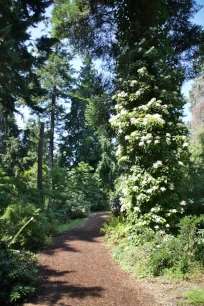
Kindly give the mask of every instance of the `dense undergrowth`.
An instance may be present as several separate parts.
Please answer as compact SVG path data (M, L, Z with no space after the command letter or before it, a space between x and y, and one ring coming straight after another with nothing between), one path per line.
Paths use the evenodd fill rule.
M195 290L189 290L184 296L186 299L180 303L179 302L179 306L187 306L189 305L200 306L204 305L204 289L199 290L193 289Z
M55 170L53 177L55 180L55 189L51 191L45 190L43 194L39 194L38 190L24 183L22 179L16 179L15 181L7 176L2 169L0 174L1 185L0 196L2 200L0 223L0 234L1 238L0 257L0 269L1 273L0 286L1 290L0 299L0 304L4 304L22 301L24 299L29 297L35 290L35 286L37 279L37 259L35 254L49 245L50 241L56 236L81 222L94 210L99 210L105 208L103 194L99 185L99 181L92 175L91 168L84 164L83 163L68 173L63 169Z
M10 303L18 301L22 301L26 297L28 297L35 292L35 285L38 278L37 275L37 270L36 266L37 264L37 260L36 256L32 253L27 251L22 251L24 250L19 251L5 248L1 248L0 253L0 269L1 273L0 282L0 301L1 305L5 305L6 303Z
M106 234L106 238L109 243L117 244L116 248L113 249L113 255L116 260L120 262L122 268L128 271L138 278L148 277L165 276L179 277L184 278L188 275L200 270L200 271L204 269L204 255L203 251L204 247L204 214L199 217L193 216L187 216L182 219L178 225L178 231L175 235L162 231L156 232L149 228L145 228L139 231L135 230L130 231L132 226L124 222L124 217L120 216L116 217L112 215L109 219L103 230Z

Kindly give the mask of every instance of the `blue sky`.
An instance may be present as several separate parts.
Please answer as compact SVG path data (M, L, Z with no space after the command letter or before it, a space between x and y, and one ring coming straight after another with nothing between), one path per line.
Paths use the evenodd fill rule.
M33 39L38 38L49 33L50 28L51 27L46 24L42 22L41 22L37 27L30 30ZM203 25L204 27L204 7L197 13L192 21L197 24L199 25ZM193 83L193 79L192 81L185 82L182 88L182 92L188 100L189 94L189 92ZM29 113L28 109L23 108L25 109L22 111L24 115L24 120L19 116L17 116L17 121L20 127L23 127L27 119L28 119ZM184 121L186 122L191 120L191 113L189 110L189 103L187 103L184 109ZM75 58L72 62L74 68L78 70L81 66L81 62L80 58ZM47 17L51 16L51 11L52 13L53 6L52 6L47 9L46 15ZM204 5L204 0L197 0L197 4Z

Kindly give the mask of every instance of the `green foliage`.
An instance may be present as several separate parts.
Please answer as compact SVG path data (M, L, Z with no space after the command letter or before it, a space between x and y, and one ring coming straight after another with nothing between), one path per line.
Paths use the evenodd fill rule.
M56 0L53 14L53 22L55 33L60 38L68 38L72 45L82 53L90 51L94 57L99 57L108 62L108 68L112 67L112 63L115 59L121 73L129 76L129 72L127 68L128 64L131 60L125 51L128 48L132 47L140 40L149 36L149 29L155 27L166 30L165 34L161 36L158 46L163 50L164 42L167 38L174 51L176 64L179 61L184 65L187 71L192 73L191 65L194 58L198 68L202 67L198 55L203 54L202 49L202 34L203 30L197 25L192 22L192 18L199 9L199 7L194 0L186 0L182 1L178 0L173 1L169 0L139 1L134 0L122 1L108 0L110 1L100 0L95 1L91 0L82 1ZM123 53L123 58L119 57ZM98 39L104 37L107 39ZM198 51L200 45L200 53Z
M141 277L167 275L182 277L204 266L203 256L204 240L204 215L197 217L191 216L185 217L180 221L179 228L179 234L175 236L168 234L163 231L155 233L150 229L148 229L141 231L130 232L131 224L128 228L126 223L118 217L110 217L110 223L103 228L107 235L108 241L116 243L120 243L118 247L112 253L121 264L122 267L134 274L137 277ZM125 237L125 242L121 244L121 239Z
M71 103L70 112L65 115L64 133L61 137L60 150L60 164L69 168L76 166L79 162L84 162L95 168L100 158L100 154L99 137L96 132L100 128L104 130L108 122L109 117L106 105L106 110L99 110L100 104L105 104L103 96L105 89L101 79L97 72L93 67L90 56L87 55L83 63L83 65L80 71L76 88L72 90ZM97 108L98 112L97 116L105 120L97 120L95 112ZM96 98L100 96L100 100ZM94 117L95 121L91 119ZM102 99L104 103L101 103Z
M62 211L64 215L66 213L67 217L71 219L74 218L82 218L88 216L91 210L93 210L103 206L104 200L104 195L100 188L101 184L99 176L95 173L93 168L87 164L82 162L75 167L68 171L64 168L55 167L52 171L53 183L53 190L47 194L52 200L52 204L50 209L54 211Z
M114 182L118 175L119 171L119 169L117 161L115 154L115 146L105 135L101 135L99 138L100 147L101 153L101 157L96 169L96 174L100 177L102 186L103 186L105 193L109 195L110 197L110 192L112 192L114 188Z
M37 270L36 268L37 260L34 254L24 251L18 251L1 248L0 251L0 274L1 272L0 285L1 290L0 293L0 302L3 306L7 303L17 302L21 301L35 292L35 284L37 280Z
M67 201L68 207L70 204L71 210L71 215L75 217L83 217L87 215L91 209L97 209L97 206L100 206L104 199L103 193L100 189L100 184L101 184L99 176L96 174L94 174L94 169L85 163L81 162L78 166L72 169L68 174L68 182L69 182L67 190L68 194L70 194L70 198ZM83 212L85 213L79 216L79 211Z
M147 254L147 250L145 247L145 249L137 247L132 247L125 243L121 244L112 251L112 254L115 259L119 262L123 270L130 272L134 277L139 278L147 277L151 276L151 273L149 269L149 259Z
M155 42L149 37L149 41L144 39L140 42L136 44L134 49L130 51L129 56L135 59L134 66L135 74L134 79L125 80L121 79L121 90L118 91L113 98L116 102L116 115L111 118L111 123L118 136L119 142L117 153L118 160L124 169L124 182L122 190L121 202L122 206L121 210L127 213L128 219L133 225L137 223L139 217L143 226L154 228L155 230L165 228L174 227L184 212L184 206L186 205L184 193L186 185L188 156L188 148L187 129L181 120L182 108L185 102L180 91L180 86L183 77L181 71L177 68L167 64L166 61L170 56L165 53L167 46L161 51L154 47ZM156 38L155 29L152 29L152 36ZM132 65L129 69L133 69Z
M11 203L12 197L13 186L11 181L9 177L6 174L4 170L0 167L0 200L1 204L0 213L2 213L7 206Z
M199 215L200 213L204 213L204 190L202 182L203 182L204 176L204 140L203 136L204 134L202 129L196 131L196 128L194 131L194 135L191 135L190 148L191 157L190 155L189 174L189 189L187 195L189 199L189 203L188 210L190 214L195 214ZM195 132L198 132L196 136L195 137Z
M57 233L60 234L76 226L77 225L78 225L83 222L84 222L85 219L74 219L76 220L71 220L70 222L63 224L58 225L57 229Z
M107 219L107 224L106 222L101 230L102 233L103 231L106 235L106 240L111 243L120 243L120 239L121 240L126 237L127 237L128 231L130 227L130 225L129 224L124 222L124 218L122 215L118 216L110 215Z
M204 305L204 289L198 290L199 289L194 289L192 290L191 290L184 294L184 296L189 300L186 300L190 303L185 303L185 305L194 305L192 306L200 305L200 306Z
M18 236L15 240L12 246L19 249L25 249L34 251L35 250L39 250L44 244L46 240L46 237L49 233L50 227L47 216L38 208L36 208L33 204L27 203L19 203L9 205L6 209L4 213L0 218L2 227L1 229L3 238L1 239L10 242L16 234L28 221L32 216L33 219L23 230Z
M1 95L0 104L3 106L7 113L13 112L16 106L16 101L24 100L27 105L31 106L35 109L37 108L32 99L32 95L39 95L43 92L40 89L38 80L33 70L33 66L35 65L36 61L35 57L28 50L28 43L30 36L28 29L34 26L44 18L45 9L51 4L51 1L45 0L35 2L33 1L3 1L1 6L0 27L0 34L2 38L2 42L0 46L0 52L2 56L0 60L0 64L2 68L2 73L0 79L0 97Z

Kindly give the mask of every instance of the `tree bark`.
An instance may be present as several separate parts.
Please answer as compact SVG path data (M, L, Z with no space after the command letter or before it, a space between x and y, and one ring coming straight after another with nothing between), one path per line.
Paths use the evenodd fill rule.
M50 129L49 148L49 158L48 162L49 180L50 191L54 190L53 189L53 183L52 174L51 172L53 168L54 160L54 137L55 119L56 100L56 86L53 87L51 106L51 110L50 125ZM52 201L51 197L49 197L47 211L49 211Z
M38 169L37 186L38 190L42 191L42 184L43 172L42 167L43 169L43 155L44 139L44 123L41 123L40 126L40 133L38 147Z
M55 117L56 99L56 86L54 86L53 89L52 97L51 110L50 127L50 131L49 148L49 162L48 166L50 171L51 171L53 167L53 163L54 157L53 159L54 145L54 135L55 121Z

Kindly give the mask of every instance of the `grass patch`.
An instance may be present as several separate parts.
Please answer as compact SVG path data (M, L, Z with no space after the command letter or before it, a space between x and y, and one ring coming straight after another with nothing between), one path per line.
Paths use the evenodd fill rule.
M87 219L83 218L81 218L79 219L72 220L68 223L64 223L56 226L55 231L55 233L51 236L46 238L46 240L43 247L45 249L49 247L52 243L54 238L59 235L70 229L79 224L85 221Z
M122 269L128 272L134 276L136 278L149 278L151 275L148 265L148 259L146 256L145 252L146 251L141 248L130 246L129 247L126 243L122 243L112 250L112 255L120 265Z
M200 290L193 289L193 290L188 291L184 296L188 299L186 300L184 305L202 306L204 305L204 289L200 289Z
M57 231L60 235L61 234L66 231L81 223L86 219L84 218L80 219L71 220L69 223L62 224L57 227Z

